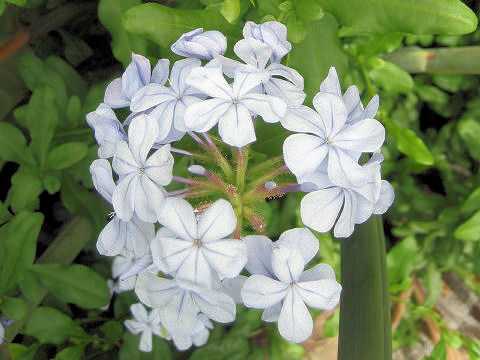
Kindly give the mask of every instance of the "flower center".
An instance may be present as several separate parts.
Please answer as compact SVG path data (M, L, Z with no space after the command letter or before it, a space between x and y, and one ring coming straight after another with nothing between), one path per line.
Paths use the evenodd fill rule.
M194 239L193 242L193 246L197 248L198 248L202 247L202 243L201 240L197 239Z
M239 100L236 98L232 98L232 104L236 104L235 105L239 103Z
M139 174L143 175L145 172L145 168L142 167L138 169Z

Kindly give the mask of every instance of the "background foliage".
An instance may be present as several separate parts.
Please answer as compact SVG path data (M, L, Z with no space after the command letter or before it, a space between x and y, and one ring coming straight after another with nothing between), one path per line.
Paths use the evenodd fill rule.
M240 38L244 21L280 20L286 24L293 49L285 61L304 76L308 104L332 64L342 77L343 89L352 84L358 85L366 102L377 92L382 100L378 117L387 130L383 176L393 183L397 199L385 218L390 290L394 310L403 305L402 319L394 325L394 348L418 343L422 322L433 323L440 333L430 359L446 359L448 351L460 348L473 359L480 359L480 342L450 328L434 309L442 291L445 274L454 274L480 297L480 176L480 132L479 55L477 23L478 2L449 0L291 0L225 0L155 1L143 4L140 0L67 1L63 0L0 0L0 146L1 191L0 195L0 312L14 322L8 326L1 350L1 359L212 359L300 359L307 355L304 347L284 342L273 327L261 323L259 312L241 310L233 327L216 327L205 347L179 354L166 341L155 339L153 353L141 354L137 349L139 339L126 331L122 322L129 317L128 306L136 300L130 292L115 296L108 311L99 310L111 299L106 281L110 277L109 260L96 255L95 236L105 224L106 206L93 192L88 167L97 155L92 132L86 125L84 116L103 100L105 85L129 63L131 51L143 54L155 62L160 56L175 60L168 47L183 33L196 27L221 30L229 39L230 45ZM290 195L277 202L265 202L260 210L268 225L268 235L274 238L287 228L301 225L297 211L300 195ZM252 157L258 161L281 154L281 144L286 134L280 126L262 125L256 130L262 141L255 143ZM339 241L321 234L318 260L332 265L339 276ZM323 336L334 337L338 334L338 310L323 325ZM426 296L410 298L410 292L420 287ZM185 160L175 167L179 175L189 165Z

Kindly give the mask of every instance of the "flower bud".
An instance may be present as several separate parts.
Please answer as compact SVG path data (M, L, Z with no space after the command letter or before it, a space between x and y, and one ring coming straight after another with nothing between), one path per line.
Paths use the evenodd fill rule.
M272 50L272 54L270 58L271 63L280 63L281 59L292 49L291 43L287 41L287 29L285 25L276 21L268 21L261 24L257 24L251 21L247 21L243 29L243 34L244 38L253 38L258 40L269 46Z
M222 55L225 53L227 46L227 39L220 31L208 31L204 32L203 28L199 28L183 34L171 47L172 52L178 55L185 57L197 58L204 60L211 60L218 55Z

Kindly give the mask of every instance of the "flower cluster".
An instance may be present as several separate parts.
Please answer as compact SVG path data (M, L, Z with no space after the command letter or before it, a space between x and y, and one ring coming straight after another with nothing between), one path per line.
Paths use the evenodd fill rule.
M132 318L124 324L134 334L141 334L140 351L152 351L152 335L172 340L180 351L206 343L213 322L230 323L236 318L236 304L263 311L262 319L267 322L278 322L279 333L286 339L295 342L305 341L312 333L313 321L307 307L330 310L338 304L341 289L330 266L322 263L305 270L305 266L315 257L319 247L317 238L306 227L287 230L274 242L265 236L262 220L249 204L294 191L309 192L300 203L303 224L317 231L326 232L334 226L335 237L348 237L353 231L354 225L366 221L371 215L384 213L393 202L393 189L380 176L381 155L379 151L385 136L383 126L373 118L379 104L376 96L364 110L357 88L352 86L342 95L334 67L313 100L314 110L304 105L303 78L297 71L279 63L291 49L285 26L277 22L258 23L246 22L243 33L244 37L234 45L234 52L241 61L224 57L228 41L221 32L197 29L183 35L170 47L173 52L185 58L172 64L166 59L159 60L153 69L145 57L135 54L122 76L108 84L102 105L87 115L87 123L94 129L99 158L92 163L90 169L95 188L113 207L110 220L98 236L97 247L99 254L114 257L111 271L116 282L109 282L112 294L133 289L141 303L131 305ZM269 160L259 167L268 172L245 184L249 145L256 140L255 123L260 116L267 123L280 123L285 129L298 133L288 136L283 147L284 165L276 169L268 169ZM208 179L189 179L173 175L174 159L172 152L200 161L211 161L225 172L223 177L197 164L189 166L188 172ZM215 126L223 143L232 147L232 153L236 153L236 183L232 179L232 168L208 133ZM183 138L187 133L206 155L175 148L171 144ZM277 185L273 179L288 169L296 176L298 183ZM194 207L186 200L215 194L218 199ZM173 181L188 184L189 188L169 192L166 188ZM243 235L242 218L247 219L257 235ZM114 109L129 108L130 114L120 123Z

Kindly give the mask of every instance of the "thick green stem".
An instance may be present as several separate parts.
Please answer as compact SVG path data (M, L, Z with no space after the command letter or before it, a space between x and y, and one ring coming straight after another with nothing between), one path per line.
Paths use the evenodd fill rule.
M386 266L386 255L382 221L380 216L373 216L368 222L356 227L355 232L349 239L342 240L341 247L341 277L343 289L341 297L339 347L339 360L392 360L391 320L389 295Z

